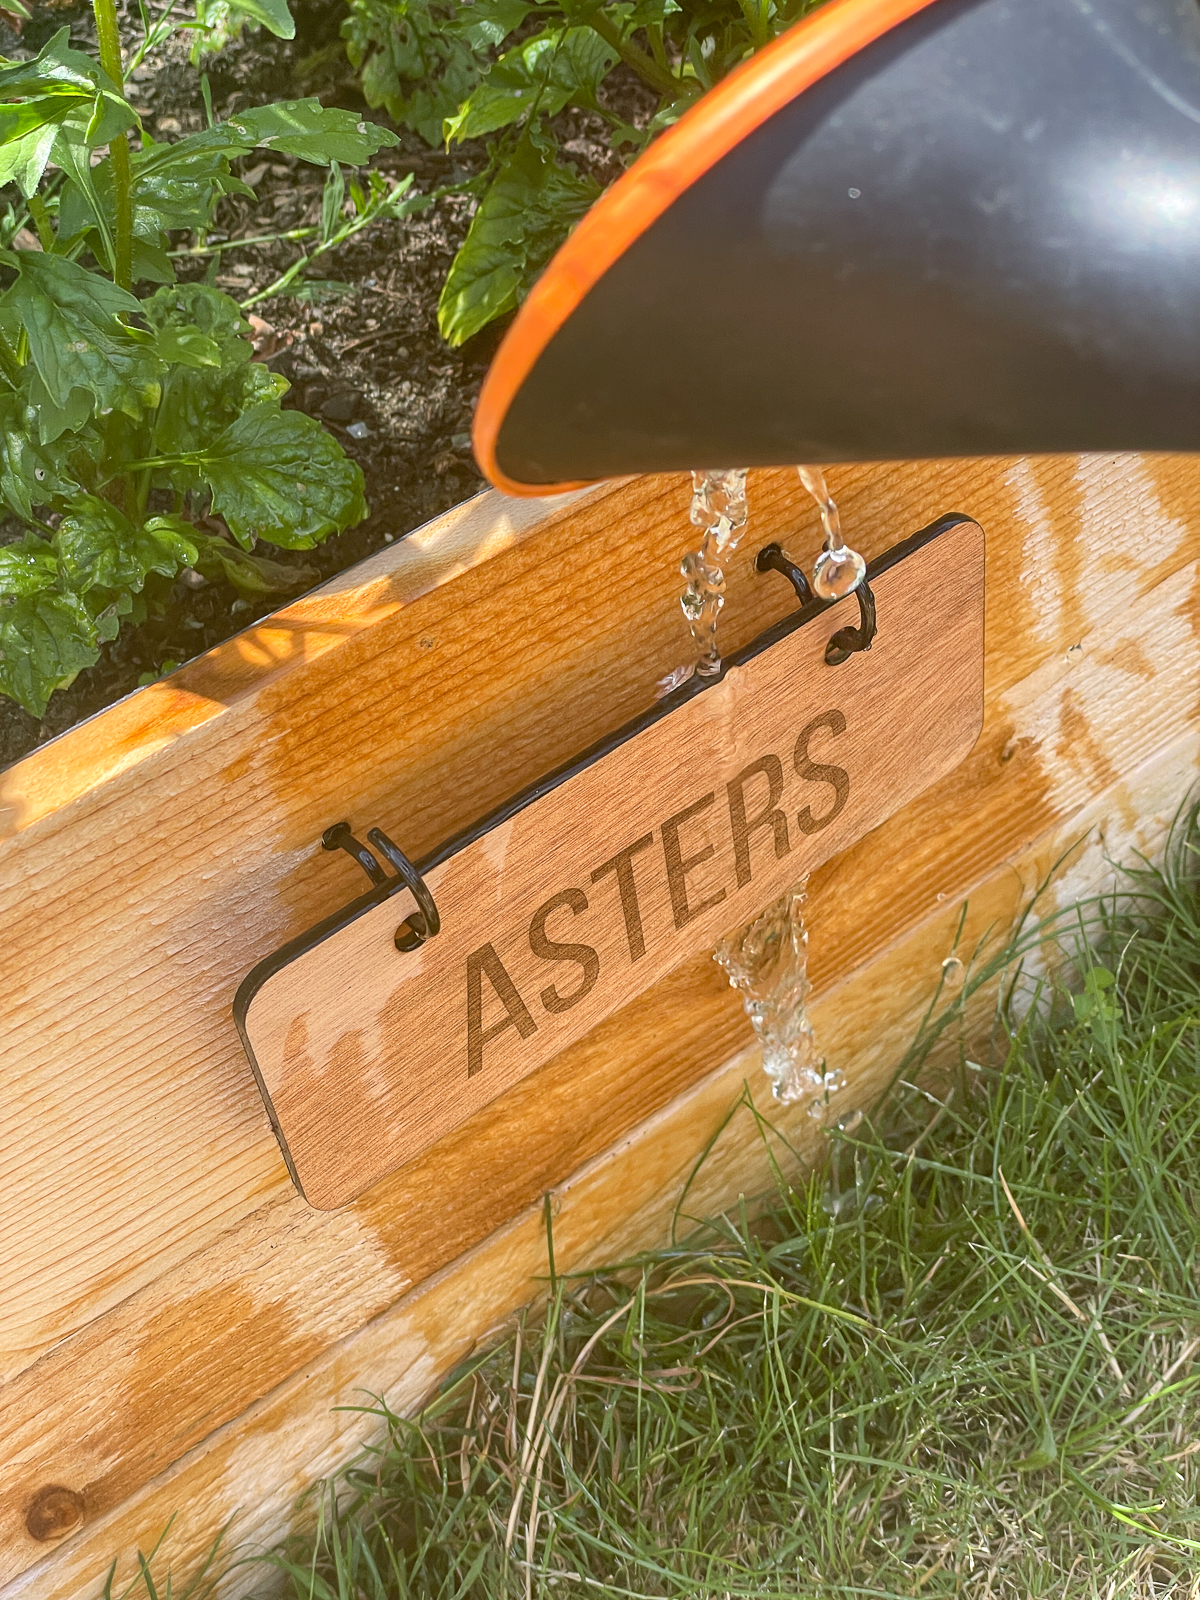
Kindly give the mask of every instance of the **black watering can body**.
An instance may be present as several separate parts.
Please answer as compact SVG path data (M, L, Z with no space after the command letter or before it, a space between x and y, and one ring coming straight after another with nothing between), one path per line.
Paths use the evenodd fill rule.
M690 468L986 454L1200 448L1200 4L1195 0L833 0L712 92L600 201L534 288L493 363L476 418L476 452L492 480L514 492L537 493L611 475Z

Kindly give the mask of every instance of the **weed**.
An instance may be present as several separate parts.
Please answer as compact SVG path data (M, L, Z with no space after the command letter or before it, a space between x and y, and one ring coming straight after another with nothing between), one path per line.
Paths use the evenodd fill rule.
M217 14L210 0L193 23L179 21L174 2L152 20L142 7L142 41L123 62L114 0L94 0L99 59L71 48L65 27L32 60L0 63L0 181L13 185L19 198L0 218L0 499L25 529L18 541L0 545L0 691L40 716L51 694L96 660L101 642L114 638L124 618L140 620L185 566L260 594L294 577L254 552L259 541L303 550L365 517L362 473L317 421L279 404L288 384L252 358L244 308L209 284L176 285L170 247L180 232L205 236L222 195L254 192L232 173L231 161L259 147L325 166L329 171L317 246L263 295L290 290L303 265L382 215L401 215L415 203L404 184L392 190L378 173L346 186L341 166L361 164L396 135L311 99L250 108L168 145L149 138L126 94L125 75L181 25L206 38ZM222 28L250 17L286 34L292 26L284 0L250 0L221 10Z
M976 962L964 990L927 1022L882 1105L853 1131L833 1131L826 1171L788 1183L785 1147L745 1094L736 1114L754 1116L777 1157L778 1185L760 1209L742 1205L685 1241L581 1278L556 1276L551 1247L548 1303L455 1372L415 1421L376 1405L381 1440L348 1473L313 1492L316 1530L271 1552L269 1580L245 1565L225 1578L225 1589L279 1588L296 1600L524 1600L570 1593L613 1597L985 1597L989 1600L1200 1595L1200 1365L1200 839L1195 808L1179 819L1162 870L1140 864L1111 896L1023 930L1002 954ZM956 1029L1002 973L1006 978L990 1046L980 1047L978 1025ZM1056 975L1035 980L1022 966L1032 954ZM944 1071L916 1079L937 1046ZM960 1049L949 1067L945 1044L958 1031Z
M600 195L600 186L563 155L556 118L569 107L591 114L605 123L612 148L631 158L736 66L821 2L817 0L587 0L474 0L468 7L453 0L352 0L343 30L351 62L361 70L365 97L432 144L489 139L487 169L467 186L480 197L472 225L449 271L438 308L442 336L457 345L516 307L570 228ZM635 126L611 106L601 90L618 65L634 75L655 103L651 114Z

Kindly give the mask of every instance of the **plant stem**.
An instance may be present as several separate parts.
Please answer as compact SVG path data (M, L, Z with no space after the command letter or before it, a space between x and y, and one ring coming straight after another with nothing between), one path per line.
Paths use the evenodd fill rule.
M268 299L284 293L310 264L324 254L334 249L373 223L381 215L381 210L369 208L342 225L334 235L320 244L313 250L303 255L278 278L264 288L240 303L240 309L245 312Z
M283 241L299 241L317 234L319 230L315 227L309 226L276 233L236 238L211 244L200 245L168 251L168 256L172 258L203 256L222 253L227 250Z
M630 40L624 38L606 15L598 10L589 19L590 25L609 46L618 53L621 59L647 83L661 94L675 96L681 86L671 73L660 68L653 58Z
M132 226L132 186L130 152L127 134L122 132L110 142L115 212L114 279L118 286L127 290L131 288ZM93 0L93 9L96 22L101 66L118 88L124 89L124 76L115 0Z

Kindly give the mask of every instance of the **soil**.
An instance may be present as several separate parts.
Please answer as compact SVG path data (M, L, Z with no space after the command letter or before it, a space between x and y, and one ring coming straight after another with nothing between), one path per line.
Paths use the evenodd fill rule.
M441 198L415 217L379 222L319 261L321 278L345 286L315 299L275 297L254 309L256 354L293 385L284 401L321 420L363 470L370 515L365 522L309 552L285 552L260 544L260 552L297 570L293 593L246 599L227 583L185 573L144 624L127 628L69 688L55 693L41 722L0 695L0 769L136 688L226 639L291 598L389 544L484 487L471 453L469 431L478 389L503 329L495 324L459 350L450 349L438 335L435 307L446 272L470 222L472 200L458 195ZM368 111L338 33L346 12L339 0L293 0L297 38L283 42L256 28L204 63L218 119L246 106L311 94L392 127L384 113ZM256 153L234 167L255 186L257 199L227 198L216 223L232 239L285 231L319 220L324 170L286 157L264 160ZM155 138L176 138L205 124L200 74L188 61L189 38L179 34L131 79L130 96ZM429 192L472 175L485 159L482 149L430 150L416 134L394 127L402 143L374 158L384 174L414 174L414 187ZM282 241L223 252L215 283L240 301L274 281L297 259L300 246ZM18 37L0 20L0 52L11 57L34 52L65 22L78 46L92 48L91 6L42 0ZM562 131L571 158L606 183L620 171L596 120L569 113ZM203 278L210 258L181 258L176 264L180 279ZM631 84L627 117L641 110ZM130 38L135 34L136 3L129 3Z

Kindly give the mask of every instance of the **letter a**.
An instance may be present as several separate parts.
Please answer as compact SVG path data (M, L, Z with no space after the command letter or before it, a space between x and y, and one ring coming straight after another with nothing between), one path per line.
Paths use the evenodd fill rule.
M511 1027L515 1027L521 1039L529 1038L536 1030L536 1024L492 944L486 943L467 958L467 999L468 1077L482 1069L484 1046ZM505 1009L506 1017L484 1029L483 1024L483 1004L482 979L485 974L494 992Z

